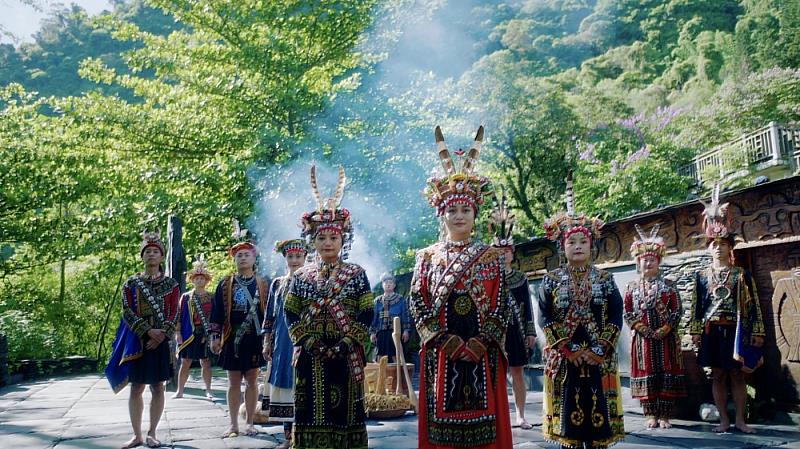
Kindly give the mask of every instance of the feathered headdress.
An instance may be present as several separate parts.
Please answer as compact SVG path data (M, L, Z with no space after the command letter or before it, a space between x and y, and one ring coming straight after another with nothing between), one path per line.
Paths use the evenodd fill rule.
M438 125L435 129L435 139L438 150L438 155L445 173L443 177L432 177L428 179L427 186L423 192L431 206L435 208L438 216L442 216L448 206L457 203L465 203L471 205L477 213L478 207L483 204L485 198L492 190L491 184L488 178L478 175L475 170L484 134L484 127L480 126L472 145L466 153L460 150L455 153L458 157L464 157L461 166L458 170L447 148L441 130Z
M727 213L729 203L720 204L719 196L720 192L720 186L718 182L713 186L710 204L706 203L701 200L699 201L704 205L703 218L703 226L707 244L714 240L721 239L727 239L733 246L734 242L734 235L730 228L731 224L731 220Z
M598 217L591 218L582 213L579 214L574 211L574 198L572 178L572 173L569 171L566 181L566 202L567 212L559 212L555 216L545 220L544 225L545 237L551 240L558 242L563 246L563 242L571 235L576 232L581 232L591 239L596 239L600 237L604 222Z
M166 254L163 244L161 240L161 235L160 228L157 228L155 232L150 232L146 231L146 230L142 232L142 240L140 244L140 257L146 248L151 247L157 247L161 252L162 256Z
M662 259L666 252L666 247L663 238L657 235L660 228L660 224L657 224L653 227L648 236L638 224L634 224L639 238L635 238L630 248L630 252L634 259L650 255L660 260Z
M186 273L186 277L187 281L191 283L193 278L197 276L202 276L206 277L209 282L212 278L212 274L209 270L207 261L204 258L204 254L200 254L192 264L192 269Z
M232 257L239 251L243 249L249 249L255 251L257 250L256 244L254 240L248 237L249 231L246 229L241 228L238 220L234 218L232 221L232 231L231 238L232 242L228 251L230 257Z
M503 188L499 202L496 195L493 196L493 208L488 225L490 234L493 234L493 241L492 245L496 247L513 247L514 243L512 234L514 223L514 217L508 208L506 195Z
M306 212L302 217L302 237L306 239L309 247L313 249L313 240L317 234L324 231L340 233L344 241L343 250L345 255L352 240L352 227L350 219L350 212L340 206L346 184L346 178L344 168L340 166L338 172L338 179L332 196L323 201L318 186L315 165L312 165L310 172L310 182L316 206L314 211Z
M281 254L285 256L289 253L294 252L298 252L307 253L308 251L307 246L304 240L300 239L292 239L288 240L275 241L274 251Z

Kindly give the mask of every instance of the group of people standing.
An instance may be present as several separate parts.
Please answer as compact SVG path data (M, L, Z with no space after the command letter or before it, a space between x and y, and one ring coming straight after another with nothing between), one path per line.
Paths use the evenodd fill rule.
M425 194L442 226L437 243L418 251L408 301L396 293L392 275L381 277L384 294L374 301L364 268L345 261L354 234L349 211L340 206L346 182L342 168L333 196L323 201L312 166L311 185L316 208L302 216L301 238L278 242L274 249L285 257L287 274L269 284L255 273L257 246L237 225L229 252L237 271L220 280L213 296L204 289L213 277L201 257L186 276L195 288L181 296L176 282L163 276L159 268L165 252L157 234L145 234L140 251L145 270L127 279L122 292L123 314L106 374L116 393L131 382L129 407L134 436L123 447L160 446L155 433L164 404L164 381L172 376L168 340L176 331L182 362L177 396L181 398L191 359L200 359L208 398L211 394L207 349L217 354L230 382L227 394L231 423L224 437L239 435L238 414L244 380L245 434L257 433L253 423L258 397L257 374L271 360L264 405L273 421L283 421L286 439L280 447L353 449L368 447L364 405L365 349L371 340L381 354L394 355L390 319L401 316L403 341L407 341L414 325L420 337L418 447L426 449L463 448L512 448L511 421L505 376L511 375L517 426L527 430L523 369L537 339L526 276L513 268L513 217L486 177L475 172L484 128L458 162L450 155L438 126L434 138L445 175L428 179ZM616 345L625 321L632 331L630 390L641 401L648 427L670 428L676 400L686 395L678 329L682 306L675 287L658 270L667 248L655 227L649 234L640 229L631 249L640 278L620 294L611 274L592 265L592 245L599 236L603 222L574 211L569 179L566 211L545 222L546 237L558 243L563 264L543 276L538 297L539 323L544 335L544 397L542 430L546 439L568 448L603 448L624 439L622 400ZM713 265L696 276L689 331L700 346L700 363L713 369L713 393L722 419L715 431L727 431L731 424L726 412L728 378L737 410L735 425L742 432L753 432L744 422L744 372L757 368L765 329L750 275L732 264L733 237L716 189L713 202L706 208L704 225ZM487 201L494 206L490 217L491 245L474 238L476 216ZM144 387L149 385L153 396L150 406L150 429L143 439L141 427Z

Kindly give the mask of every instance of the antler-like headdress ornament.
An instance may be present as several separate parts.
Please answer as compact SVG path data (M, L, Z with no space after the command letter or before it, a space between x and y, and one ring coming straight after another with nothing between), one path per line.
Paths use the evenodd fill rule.
M493 208L488 225L490 234L493 234L493 241L492 245L496 247L513 247L514 243L512 234L514 223L514 217L511 213L507 203L507 199L503 188L500 200L498 201L497 197L493 195Z
M338 172L338 180L332 196L323 201L318 188L315 165L312 165L310 172L310 182L316 206L315 210L302 215L302 237L306 239L309 247L313 248L313 240L318 233L325 231L338 233L342 235L343 243L343 257L345 256L352 241L352 225L350 219L350 213L347 209L340 207L346 183L346 178L344 168L340 166Z
M555 216L545 220L544 224L545 236L549 239L558 242L563 246L563 242L571 235L576 232L581 232L591 239L595 239L599 238L601 229L604 225L603 221L597 217L591 218L582 213L576 213L574 209L574 197L572 179L572 173L569 171L566 182L566 200L567 212L559 212Z
M491 183L488 178L478 175L475 170L484 134L484 127L480 126L472 145L466 153L460 150L454 154L464 157L461 167L457 168L445 143L441 129L438 125L435 129L435 137L439 158L445 173L443 177L432 177L428 179L424 193L430 205L435 208L438 216L442 216L448 206L457 203L465 203L471 205L477 213L478 207L484 203L485 196L492 191Z
M658 234L660 227L659 223L653 227L648 236L638 224L634 224L639 238L635 238L630 248L631 255L636 259L649 255L661 260L666 252L666 247L663 239Z
M704 205L703 218L703 226L707 244L714 240L721 239L725 239L730 241L733 246L734 235L730 230L731 222L730 218L727 214L729 203L720 204L719 196L720 194L720 186L717 182L712 189L711 201L707 204L701 200L699 201Z

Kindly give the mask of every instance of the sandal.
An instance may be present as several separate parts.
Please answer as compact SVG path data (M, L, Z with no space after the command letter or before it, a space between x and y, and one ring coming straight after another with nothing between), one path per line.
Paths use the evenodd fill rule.
M231 428L227 430L222 434L221 438L225 439L228 438L234 438L238 437L238 430L235 430Z
M243 434L246 436L254 436L258 434L259 433L257 429L251 424L246 427L246 428Z
M158 448L162 446L162 443L154 437L149 435L146 438L146 443L149 448Z

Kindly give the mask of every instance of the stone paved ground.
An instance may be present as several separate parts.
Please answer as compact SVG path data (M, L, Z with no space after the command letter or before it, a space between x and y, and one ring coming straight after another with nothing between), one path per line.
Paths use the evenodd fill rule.
M119 447L130 435L127 407L127 390L115 396L102 376L86 375L9 386L0 390L0 448L61 449L94 449ZM256 437L241 437L224 440L218 437L226 428L228 420L224 400L224 378L216 377L213 386L217 399L214 403L204 400L197 373L193 370L185 398L180 400L167 399L165 415L159 428L159 436L165 446L180 449L272 448L282 440L282 426L259 426L261 433ZM637 404L629 399L625 404L626 441L614 447L622 449L642 448L651 449L680 448L800 448L800 423L788 415L779 424L755 425L758 435L746 435L739 433L716 435L710 432L711 425L693 421L675 421L676 428L669 430L646 430ZM368 421L370 447L376 449L408 449L416 447L416 416L407 416L400 419L382 422ZM533 392L528 395L526 414L536 427L528 431L514 429L514 449L546 448L553 449L557 446L543 442L540 430L541 392ZM146 405L150 395L145 392Z

